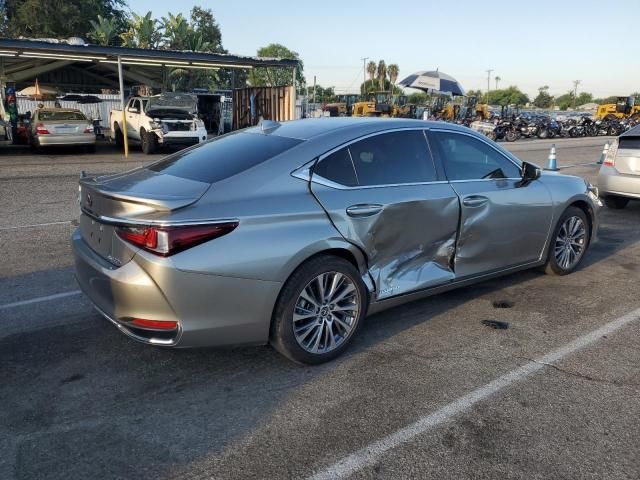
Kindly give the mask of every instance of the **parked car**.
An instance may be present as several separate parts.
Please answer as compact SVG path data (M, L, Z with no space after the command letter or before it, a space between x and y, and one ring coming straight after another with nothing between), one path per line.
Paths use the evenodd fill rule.
M615 209L623 209L631 199L640 200L640 125L629 130L613 140L599 172L598 179L598 189L607 207Z
M96 140L92 123L80 110L60 108L41 108L34 112L29 125L29 144L35 148L54 146L81 146L95 152Z
M197 117L197 99L194 95L181 93L167 93L151 97L142 97L136 96L129 99L125 108L127 139L140 143L143 152L147 154L153 153L161 146L172 145L189 146L206 141L207 134L204 122ZM124 142L122 110L114 109L110 113L111 137L120 147Z
M78 284L102 314L126 334L142 342L173 347L270 343L279 351L295 361L312 364L328 361L344 351L356 335L365 315L443 291L523 269L543 266L549 274L566 275L578 266L597 231L598 200L592 187L581 178L545 171L521 161L495 143L469 129L450 124L412 120L344 117L283 122L263 122L260 126L229 134L127 173L80 180L81 218L72 240Z

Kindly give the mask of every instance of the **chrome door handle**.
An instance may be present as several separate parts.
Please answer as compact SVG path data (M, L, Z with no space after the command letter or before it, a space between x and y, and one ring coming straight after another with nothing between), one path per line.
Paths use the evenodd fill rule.
M358 204L350 206L346 210L347 214L351 217L367 217L375 215L382 211L383 206L379 204Z
M483 205L489 201L488 197L480 196L473 195L471 196L465 197L463 200L463 205L470 207L475 207Z

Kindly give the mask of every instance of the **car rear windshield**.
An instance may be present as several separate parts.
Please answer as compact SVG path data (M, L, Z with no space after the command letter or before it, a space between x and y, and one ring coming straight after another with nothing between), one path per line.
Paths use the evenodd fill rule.
M39 114L39 120L44 121L77 121L88 120L81 112L59 111L40 111Z
M278 136L249 133L236 133L217 138L198 147L180 152L148 167L150 170L184 178L210 183L216 182L230 177L257 165L299 144L301 140Z

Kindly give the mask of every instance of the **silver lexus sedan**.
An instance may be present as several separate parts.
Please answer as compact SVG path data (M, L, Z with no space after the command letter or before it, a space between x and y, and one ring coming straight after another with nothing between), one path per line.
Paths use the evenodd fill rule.
M522 162L495 143L466 128L443 123L379 118L321 118L281 123L269 122L201 144L124 174L80 179L81 219L72 239L78 283L100 312L127 336L150 344L178 347L271 343L278 351L298 362L313 364L333 359L349 346L367 314L443 291L523 269L542 267L550 274L563 275L575 270L596 235L599 201L594 188L583 179L540 170L532 164Z

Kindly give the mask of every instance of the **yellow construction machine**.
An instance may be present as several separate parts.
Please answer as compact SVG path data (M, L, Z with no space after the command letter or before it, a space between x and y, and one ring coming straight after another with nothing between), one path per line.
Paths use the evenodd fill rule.
M616 103L604 104L599 105L596 115L596 119L602 119L610 115L614 116L621 119L636 115L640 115L640 103L636 105L636 101L635 97L631 96L626 97L622 96L623 97L617 97Z

